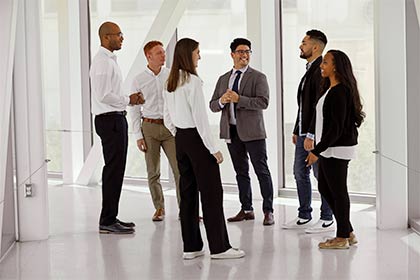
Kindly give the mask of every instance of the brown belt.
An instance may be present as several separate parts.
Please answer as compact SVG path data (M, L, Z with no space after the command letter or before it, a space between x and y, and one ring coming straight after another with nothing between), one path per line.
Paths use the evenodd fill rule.
M146 122L152 123L155 124L162 124L164 123L163 119L156 119L144 118L143 116L143 121Z

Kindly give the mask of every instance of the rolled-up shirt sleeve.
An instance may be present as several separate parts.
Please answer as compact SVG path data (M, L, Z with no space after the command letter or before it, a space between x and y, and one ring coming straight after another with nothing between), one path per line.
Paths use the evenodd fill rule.
M141 107L142 109L142 105L135 105L130 108L130 114L131 126L132 132L136 140L143 139L144 137L142 133L141 126L142 112ZM130 94L140 92L138 83L136 79L134 79L131 87Z

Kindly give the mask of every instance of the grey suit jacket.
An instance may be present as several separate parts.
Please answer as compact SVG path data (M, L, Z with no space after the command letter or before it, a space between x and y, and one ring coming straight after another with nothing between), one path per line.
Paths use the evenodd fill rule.
M264 74L250 67L247 70L243 75L240 85L239 94L240 96L239 101L236 107L236 114L237 130L239 138L244 142L249 141L265 139L266 135L262 110L267 108L269 103L269 89L266 77ZM210 109L214 112L222 111L222 114L220 122L220 139L230 139L230 129L229 120L230 112L229 108L230 104L226 104L222 110L219 105L219 98L225 93L228 88L229 80L232 71L230 71L219 77L218 81L215 88L214 93L210 102Z

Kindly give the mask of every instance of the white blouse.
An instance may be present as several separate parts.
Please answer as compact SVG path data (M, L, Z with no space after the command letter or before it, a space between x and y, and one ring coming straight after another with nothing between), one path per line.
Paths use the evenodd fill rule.
M219 151L212 136L207 113L207 108L202 87L202 81L197 75L190 74L189 80L184 85L180 86L173 92L164 91L164 124L175 136L176 132L176 127L185 129L188 128L196 128L205 146L211 154L213 154Z

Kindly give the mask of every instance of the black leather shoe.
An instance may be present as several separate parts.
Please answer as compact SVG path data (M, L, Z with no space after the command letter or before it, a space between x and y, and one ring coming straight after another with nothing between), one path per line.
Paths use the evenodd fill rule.
M267 226L269 225L273 225L275 223L274 220L274 216L272 212L266 212L264 216L264 218L263 225Z
M135 223L131 222L124 222L118 219L115 221L125 227L134 228L136 226Z
M104 234L130 234L134 233L134 229L129 227L125 227L120 224L120 223L117 222L109 226L101 225L99 227L99 233Z

